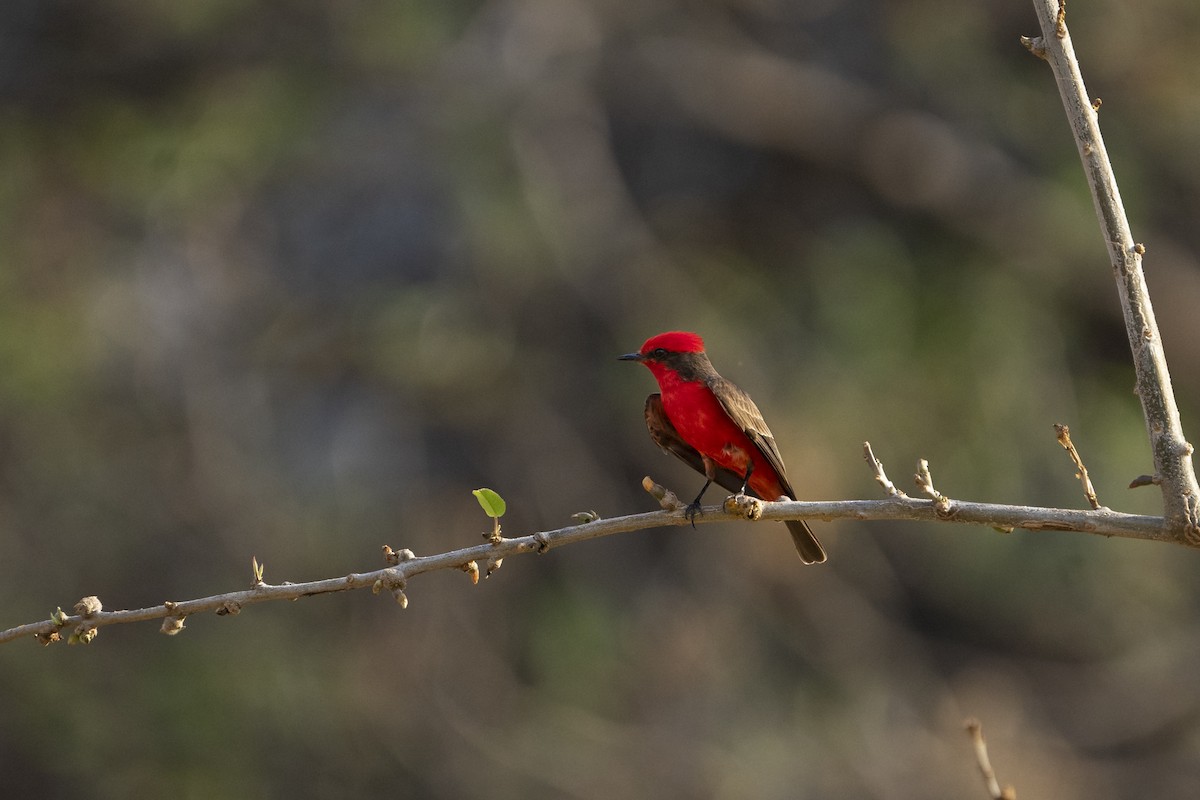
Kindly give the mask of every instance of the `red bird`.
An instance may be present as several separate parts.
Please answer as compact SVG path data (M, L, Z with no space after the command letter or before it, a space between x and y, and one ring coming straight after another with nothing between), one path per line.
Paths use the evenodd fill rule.
M704 350L703 339L697 334L677 331L659 334L647 340L638 352L619 356L620 360L639 361L649 368L662 391L648 396L645 407L646 422L652 439L665 451L676 456L705 476L707 481L688 509L689 516L699 513L701 499L713 481L730 491L743 493L748 489L762 500L796 499L775 441L761 413L747 393L717 374ZM804 521L787 521L800 559L807 564L826 562L826 553Z

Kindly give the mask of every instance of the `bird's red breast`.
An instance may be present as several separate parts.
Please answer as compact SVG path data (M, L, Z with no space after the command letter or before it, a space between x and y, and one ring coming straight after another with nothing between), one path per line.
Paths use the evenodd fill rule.
M754 467L749 482L749 488L758 496L767 500L775 500L786 494L776 471L740 427L732 421L710 388L704 382L683 380L677 372L661 365L648 363L660 387L664 411L682 438L697 451L740 476L744 476L752 459Z

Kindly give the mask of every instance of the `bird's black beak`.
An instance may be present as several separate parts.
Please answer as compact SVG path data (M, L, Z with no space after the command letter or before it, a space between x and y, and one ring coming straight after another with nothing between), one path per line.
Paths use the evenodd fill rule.
M640 353L630 353L619 356L617 360L628 361L644 361L645 357Z

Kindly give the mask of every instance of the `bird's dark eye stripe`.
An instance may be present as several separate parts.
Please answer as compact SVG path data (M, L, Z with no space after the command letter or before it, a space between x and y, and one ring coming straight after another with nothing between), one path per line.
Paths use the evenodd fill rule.
M651 355L655 358L663 358L668 355L668 351L664 348L659 347L654 350Z

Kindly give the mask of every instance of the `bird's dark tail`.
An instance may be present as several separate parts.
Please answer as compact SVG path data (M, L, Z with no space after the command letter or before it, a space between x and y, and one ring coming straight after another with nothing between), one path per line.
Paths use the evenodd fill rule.
M824 563L827 559L825 551L807 524L803 521L786 521L786 525L791 534L798 554L803 563L807 564Z

